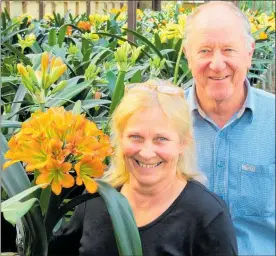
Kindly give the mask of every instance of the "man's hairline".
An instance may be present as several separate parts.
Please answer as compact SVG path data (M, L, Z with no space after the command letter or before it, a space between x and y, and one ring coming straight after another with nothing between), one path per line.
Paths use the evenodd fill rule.
M250 23L245 15L240 10L235 8L236 7L232 3L219 1L220 2L210 3L204 4L198 7L197 8L194 13L188 16L184 33L184 47L187 47L189 39L188 35L191 33L188 28L192 26L193 23L196 18L204 9L209 7L208 4L219 4L224 6L229 10L237 17L239 18L243 28L244 39L245 38L249 53L252 49L251 45L254 43L254 39L251 34L249 30L248 26L250 26Z

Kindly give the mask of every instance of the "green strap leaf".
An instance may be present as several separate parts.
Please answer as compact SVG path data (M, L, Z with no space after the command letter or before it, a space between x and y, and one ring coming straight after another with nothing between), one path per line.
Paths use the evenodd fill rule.
M18 220L26 214L35 202L39 200L37 198L33 198L23 202L15 202L12 204L8 206L4 207L3 205L6 201L3 204L2 202L1 212L3 212L3 216L6 220L7 221L13 225L15 225Z
M59 47L62 47L62 44L64 41L67 28L67 24L64 25L59 29L58 42Z
M53 46L56 45L57 41L56 43L57 39L56 30L55 28L52 28L49 33L48 42L49 46Z
M98 187L98 192L102 197L104 201L111 218L114 229L118 250L120 255L143 255L141 243L138 229L130 206L127 200L123 195L106 183L97 179Z
M10 207L15 203L20 202L20 200L21 200L31 194L39 188L44 187L42 186L48 185L47 183L45 184L40 184L29 188L8 199L3 202L2 201L1 207L1 211L4 211Z
M10 120L1 120L1 127L4 128L20 128L22 124L21 122Z
M124 71L119 71L118 77L117 78L115 88L112 97L112 101L111 103L109 115L111 116L111 115L120 102L124 94L124 87L125 89L124 82L126 72Z

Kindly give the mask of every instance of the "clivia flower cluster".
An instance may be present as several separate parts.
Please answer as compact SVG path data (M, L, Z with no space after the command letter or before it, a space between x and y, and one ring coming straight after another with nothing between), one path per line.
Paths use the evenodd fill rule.
M84 115L76 114L70 111L66 111L63 107L49 109L45 112L38 111L32 114L31 118L27 121L23 123L20 132L13 136L8 143L9 149L5 155L5 159L9 159L4 165L4 169L17 162L22 161L25 165L26 171L38 171L38 175L36 179L36 184L51 184L52 191L58 196L61 192L62 188L70 188L75 184L80 185L84 184L88 192L93 193L97 191L97 184L91 177L102 177L106 166L103 162L106 156L111 155L112 149L109 141L109 137L97 128L96 124L86 119Z

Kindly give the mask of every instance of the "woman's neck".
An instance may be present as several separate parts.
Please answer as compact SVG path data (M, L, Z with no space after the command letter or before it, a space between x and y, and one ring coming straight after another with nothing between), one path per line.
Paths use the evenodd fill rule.
M128 200L132 208L135 209L145 210L154 207L155 205L159 205L167 202L172 199L174 200L181 192L187 183L186 180L181 179L176 176L171 181L164 184L156 184L156 186L148 187L150 186L144 186L130 180L131 181L123 186L121 192Z

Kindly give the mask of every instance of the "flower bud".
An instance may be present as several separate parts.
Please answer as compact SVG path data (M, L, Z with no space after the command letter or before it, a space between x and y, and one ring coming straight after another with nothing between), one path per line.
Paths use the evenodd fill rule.
M26 66L24 66L21 64L17 64L17 68L18 72L22 75L21 76L25 77L28 76L28 73L25 67Z
M54 94L61 90L67 85L67 81L64 80L60 82L51 92L51 94Z
M46 70L47 70L49 62L49 54L48 52L44 52L42 55L41 60L41 70L43 74Z
M48 87L52 84L56 82L63 74L66 71L67 67L65 64L63 64L60 66L55 68L51 74L50 75L50 83Z
M31 66L27 65L27 69L30 77L34 85L39 88L39 86L37 78L34 71Z

